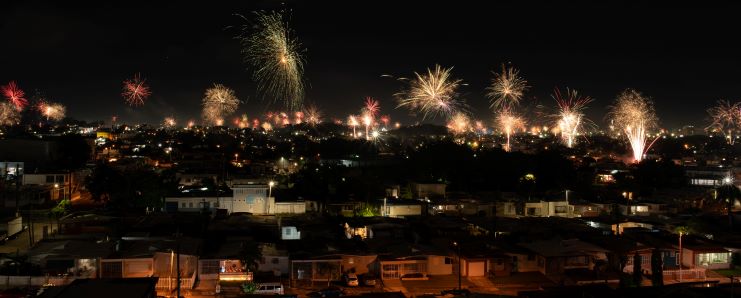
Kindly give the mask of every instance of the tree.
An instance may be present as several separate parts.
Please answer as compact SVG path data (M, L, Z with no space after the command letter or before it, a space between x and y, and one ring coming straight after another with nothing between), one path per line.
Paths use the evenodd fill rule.
M658 287L663 286L663 265L662 261L661 252L657 249L653 249L651 256L651 270L652 274L651 279L653 286Z
M248 272L252 272L256 271L258 266L258 262L262 257L262 252L258 243L253 241L246 241L242 243L242 247L239 254L240 260L244 269Z
M67 214L68 213L70 209L71 203L69 199L61 199L58 204L50 210L50 215L57 220L57 229L58 233L62 233L61 232L60 218Z
M716 191L717 193L716 198L720 203L725 203L726 211L728 218L728 223L731 230L733 230L733 217L732 210L734 206L736 200L741 199L741 192L738 187L730 183L726 183L719 187Z

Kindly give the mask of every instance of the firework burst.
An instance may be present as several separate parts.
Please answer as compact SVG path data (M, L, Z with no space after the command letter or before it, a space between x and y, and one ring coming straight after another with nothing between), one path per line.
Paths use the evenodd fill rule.
M19 111L23 110L28 104L27 99L23 96L25 96L25 92L17 86L16 81L10 81L7 85L1 86L0 89L8 101L10 103Z
M20 114L16 106L11 103L7 102L0 102L0 125L9 126L15 125L15 124L19 123L20 119Z
M633 157L635 162L640 162L645 154L652 145L655 140L649 142L649 135L650 130L656 127L658 119L656 117L653 105L649 98L645 97L638 91L631 89L626 89L618 96L614 105L610 107L610 111L609 116L614 125L627 139L633 152Z
M37 110L48 120L59 121L65 118L66 112L66 108L64 105L57 103L51 103L42 101L37 104Z
M236 96L234 91L220 84L214 84L214 86L206 90L202 103L203 109L202 114L204 120L210 123L216 123L223 122L223 117L227 116L236 110L240 102Z
M447 124L447 128L454 134L457 135L464 134L470 130L471 126L471 120L466 114L462 113L457 113L452 117Z
M375 117L378 113L380 110L380 106L379 101L374 99L371 97L367 97L364 103L364 108L363 106L362 112L369 114L371 117Z
M444 116L448 117L462 111L467 109L465 102L459 100L457 90L462 81L458 79L451 78L451 74L452 68L446 68L436 65L434 70L428 69L426 74L415 73L416 79L411 81L409 87L406 91L397 94L399 101L397 107L406 107L413 111L421 113L424 119L428 117Z
M584 115L584 111L589 103L592 102L592 98L579 96L577 90L568 89L564 97L558 88L555 88L552 96L557 103L558 109L558 113L555 115L556 121L555 125L559 128L563 142L568 148L572 148L578 135L583 132L585 126L591 123Z
M294 111L301 108L304 95L303 68L304 61L300 53L302 52L301 45L289 28L283 14L278 12L256 12L256 29L252 26L243 26L243 33L238 37L241 41L243 47L242 51L245 61L252 69L252 78L257 82L259 91L265 96L272 97L273 101L282 101L287 109Z
M359 124L357 117L354 115L350 115L349 117L348 115L347 125L352 127L353 131L352 135L353 137L353 138L357 137L356 130L356 128Z
M140 74L136 74L132 79L128 79L123 82L123 90L122 95L126 102L131 106L140 106L144 105L145 100L151 95L151 92L148 85L146 83L146 79L141 78Z
M320 110L314 106L313 105L308 107L307 108L305 112L305 118L307 123L312 126L315 126L320 124L322 120L321 117L322 115Z
M738 130L741 126L741 103L733 103L723 100L719 100L716 106L709 109L707 111L711 119L711 124L706 128L709 130L722 132L726 137L730 145L734 145Z
M517 130L525 127L525 120L520 116L510 109L505 109L500 110L497 114L495 124L495 126L499 128L506 136L506 140L505 151L511 151L510 139L512 134L514 134Z
M174 117L165 117L163 121L163 126L167 128L172 128L176 126L176 121Z
M487 95L490 99L490 107L494 109L505 108L510 108L516 105L518 105L524 94L524 93L529 87L526 80L519 76L519 71L513 67L508 67L502 64L502 73L494 73L495 76L490 85L487 89L488 91Z

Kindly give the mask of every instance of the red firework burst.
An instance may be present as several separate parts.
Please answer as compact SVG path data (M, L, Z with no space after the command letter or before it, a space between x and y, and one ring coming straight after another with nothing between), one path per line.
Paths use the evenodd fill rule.
M123 90L122 95L128 104L132 106L139 106L143 105L145 100L151 95L151 92L146 84L146 79L142 79L139 74L136 74L133 79L128 80L128 79L123 82Z
M378 113L380 109L380 105L379 102L371 97L367 97L365 101L365 105L364 110L369 113L372 117L375 117L377 113Z
M27 107L28 101L24 98L25 92L18 87L15 81L11 81L6 85L1 87L1 91L8 101L15 106L18 111L22 110L26 105Z

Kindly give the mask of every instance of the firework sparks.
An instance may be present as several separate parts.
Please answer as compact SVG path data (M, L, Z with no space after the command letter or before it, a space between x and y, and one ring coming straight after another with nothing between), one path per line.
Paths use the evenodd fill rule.
M136 74L132 79L128 79L123 82L123 90L122 95L128 104L132 106L142 106L147 98L151 95L151 91L146 83L146 79L141 79L140 74Z
M353 133L352 135L354 139L357 135L356 132L356 128L359 124L359 123L356 116L355 115L351 115L348 117L347 124L347 125L352 127L353 131Z
M388 115L384 115L380 117L380 120L383 124L385 129L387 128L390 121L390 116Z
M491 104L490 107L494 109L505 108L510 108L518 104L525 92L529 87L526 80L525 80L519 76L519 71L513 67L508 67L502 64L502 73L494 73L495 76L491 84L487 89Z
M523 118L510 109L501 109L497 114L496 121L496 125L506 136L506 142L505 151L511 151L511 147L510 142L511 135L515 133L517 129L525 128L525 122Z
M28 101L25 97L25 92L17 86L16 81L10 81L7 85L0 87L0 89L8 101L19 111L26 107L28 105Z
M417 111L423 114L423 119L429 117L433 118L436 116L450 116L467 108L464 102L457 98L458 94L456 90L461 84L461 80L451 78L451 72L452 68L446 68L436 65L434 70L428 69L426 74L415 73L416 79L411 81L408 91L396 94L399 98L399 102L397 107L406 107L413 111Z
M0 102L0 125L9 126L17 124L20 120L20 114L16 106L11 103L7 102Z
M563 142L568 148L572 148L578 135L583 132L584 125L590 122L585 118L583 112L588 104L593 100L589 97L581 97L576 90L567 89L565 96L563 96L558 88L556 88L552 96L557 103L558 107L558 113L555 115L556 121L555 125L559 128Z
M707 111L711 118L711 125L706 129L721 131L726 137L730 145L735 144L736 133L741 125L741 103L733 103L723 100L719 100L716 106L709 109Z
M236 96L234 91L220 84L214 84L214 87L207 89L202 102L203 109L202 114L205 121L212 123L219 123L220 120L223 124L223 117L227 116L236 110L240 102Z
M49 103L41 100L37 106L37 110L48 120L59 121L65 118L66 112L66 108L64 105L57 103Z
M243 32L240 37L243 48L244 60L253 68L252 77L257 82L259 91L265 96L270 96L275 101L282 101L287 109L294 111L301 108L304 94L303 71L303 59L301 55L301 45L290 30L282 14L278 12L269 13L263 12L256 12L256 18L257 30L251 26L243 26Z
M617 98L615 104L611 108L609 116L617 129L625 135L632 149L635 162L640 162L644 155L656 140L649 142L648 135L649 131L657 126L657 119L652 102L638 91L631 89L625 89Z
M171 128L175 127L176 123L176 121L174 117L166 117L165 119L164 117L163 125L167 128Z
M306 109L305 114L306 121L310 126L315 126L321 123L321 111L317 108L314 106L310 106Z
M453 134L458 135L468 132L471 126L471 122L468 116L462 113L456 113L450 120L447 124L447 127Z
M367 97L364 103L364 107L361 111L368 114L372 117L375 117L378 113L380 110L380 106L379 101L376 100L371 97Z

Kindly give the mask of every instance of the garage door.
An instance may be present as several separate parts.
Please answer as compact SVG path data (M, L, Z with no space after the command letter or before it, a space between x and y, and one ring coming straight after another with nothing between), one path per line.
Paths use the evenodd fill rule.
M479 262L469 262L468 265L468 276L484 276L485 270L485 264L484 260Z

